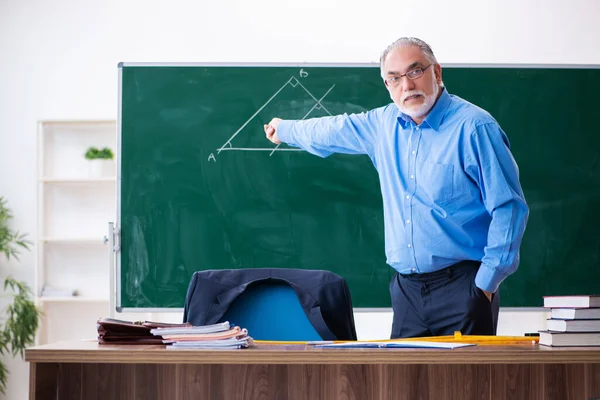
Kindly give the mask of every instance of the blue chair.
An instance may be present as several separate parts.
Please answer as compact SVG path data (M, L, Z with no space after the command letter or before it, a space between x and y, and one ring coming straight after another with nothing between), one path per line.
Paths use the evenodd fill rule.
M321 340L321 337L310 322L301 306L295 291L286 283L279 281L262 281L250 285L229 307L220 322L227 321L248 330L251 336L257 340L300 341Z
M240 269L202 270L194 273L189 284L184 306L183 321L196 325L206 325L224 321L228 321L248 330L250 335L257 340L301 341L316 340L357 340L350 291L343 277L329 271L285 268L247 268Z

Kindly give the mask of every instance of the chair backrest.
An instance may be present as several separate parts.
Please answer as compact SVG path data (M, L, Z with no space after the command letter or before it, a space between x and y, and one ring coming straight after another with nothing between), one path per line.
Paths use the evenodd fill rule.
M221 319L221 321L228 321L243 328L247 328L250 336L257 340L298 341L321 340L321 338L307 317L293 288L284 282L275 280L268 280L255 283L248 286L244 292L235 299Z
M329 271L286 268L242 268L240 269L225 269L203 270L195 272L190 281L184 306L183 321L196 325L207 325L226 320L249 329L250 334L257 339L290 341L323 340L357 340L350 291L344 279L340 276Z

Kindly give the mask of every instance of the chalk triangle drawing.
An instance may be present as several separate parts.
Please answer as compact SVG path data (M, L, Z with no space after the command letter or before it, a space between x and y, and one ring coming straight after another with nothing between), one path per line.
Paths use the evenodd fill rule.
M332 115L322 102L325 98L334 88L335 84L330 87L319 99L301 83L296 77L292 76L260 107L256 110L252 116L241 125L221 147L217 151L217 155L224 151L261 151L268 152L271 157L275 152L288 151L303 151L303 150L286 146L276 145L270 146L266 138L264 140L265 144L258 147L255 146L235 145L235 139L243 136L248 133L254 134L248 126L265 107L276 102L277 97L280 97L284 91L292 91L297 94L306 97L305 103L313 106L307 111L293 119L303 120L310 117L327 116ZM302 106L297 108L301 110Z

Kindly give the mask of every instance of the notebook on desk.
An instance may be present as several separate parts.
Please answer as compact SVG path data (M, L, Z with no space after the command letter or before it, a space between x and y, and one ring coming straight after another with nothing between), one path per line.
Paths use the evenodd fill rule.
M406 341L401 341L370 342L351 342L328 344L317 345L314 347L325 348L426 348L449 349L464 347L476 346L476 344L470 343L460 343L438 342L416 341Z

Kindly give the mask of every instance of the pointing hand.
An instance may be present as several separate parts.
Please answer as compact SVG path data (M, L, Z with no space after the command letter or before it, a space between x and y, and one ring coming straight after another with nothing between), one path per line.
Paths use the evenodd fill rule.
M266 125L264 125L264 129L267 139L271 141L272 143L276 144L280 144L282 143L277 134L277 128L279 124L282 120L279 118L274 118Z

